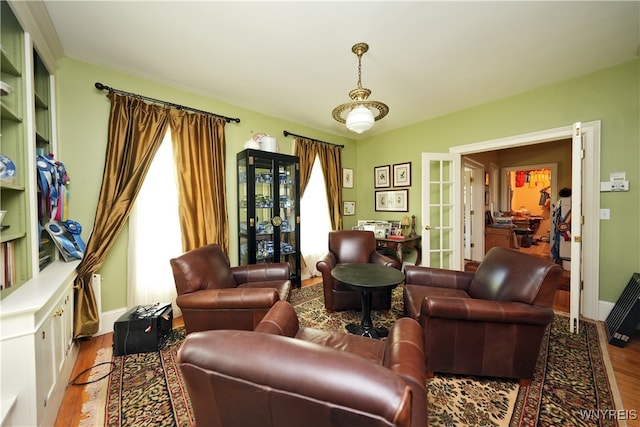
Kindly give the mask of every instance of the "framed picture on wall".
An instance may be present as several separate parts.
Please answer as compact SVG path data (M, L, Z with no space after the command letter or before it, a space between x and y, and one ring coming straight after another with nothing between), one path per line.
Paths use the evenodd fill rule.
M398 190L375 191L375 211L400 212L408 212L408 189Z
M343 214L346 216L350 216L355 215L355 210L356 202L354 201L344 201L343 204Z
M374 188L387 188L391 186L390 175L390 169L391 169L390 165L386 165L382 166L374 167Z
M354 173L353 169L347 168L343 168L343 188L353 188L354 186Z
M411 162L405 162L407 163L395 164L393 166L393 187L400 187L411 186Z

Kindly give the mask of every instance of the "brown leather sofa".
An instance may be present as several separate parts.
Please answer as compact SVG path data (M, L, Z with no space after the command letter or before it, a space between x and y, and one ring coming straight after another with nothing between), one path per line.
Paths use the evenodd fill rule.
M362 306L360 293L348 288L341 282L331 277L331 270L337 265L351 263L373 263L390 266L400 269L402 265L400 261L386 256L376 251L376 241L373 231L353 230L329 231L328 240L328 253L315 263L317 270L321 272L323 280L324 302L326 310L330 312L344 310L360 310ZM374 292L372 298L372 310L389 310L391 306L391 289L382 291Z
M211 244L196 249L170 260L178 296L175 302L182 310L186 333L215 329L230 329L253 330L268 311L276 302L288 299L291 285L289 278L289 267L288 263L262 264L231 267L227 257L219 245Z
M404 305L405 315L418 320L423 328L427 377L432 377L434 372L513 378L519 379L521 385L528 385L533 376L544 332L554 317L552 306L562 269L548 260L501 247L495 247L489 251L475 272L467 272L412 266L405 267Z
M414 319L404 318L394 324L387 339L383 341L342 333L299 327L297 315L289 302L278 302L253 331L209 331L189 334L179 351L178 359L194 409L196 425L219 427L285 427L318 426L380 427L384 426L423 427L427 425L427 409L421 328Z

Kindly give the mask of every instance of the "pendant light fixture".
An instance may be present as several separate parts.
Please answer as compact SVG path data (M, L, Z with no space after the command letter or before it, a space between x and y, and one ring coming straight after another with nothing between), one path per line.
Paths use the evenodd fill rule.
M352 52L358 56L358 76L357 87L349 92L349 97L353 100L335 107L332 112L333 119L341 123L346 123L347 128L352 131L360 134L369 129L373 126L374 122L379 120L386 116L389 111L388 106L382 102L367 100L372 91L361 86L361 61L362 55L368 51L369 47L367 43L357 43L352 48ZM348 111L347 117L343 119L343 112ZM377 110L375 117L372 109Z

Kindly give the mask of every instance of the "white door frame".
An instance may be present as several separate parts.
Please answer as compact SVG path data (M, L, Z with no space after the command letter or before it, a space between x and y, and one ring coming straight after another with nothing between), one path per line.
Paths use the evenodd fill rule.
M599 244L600 228L599 214L600 206L600 189L599 185L600 173L600 147L601 121L596 121L582 123L584 154L583 182L582 195L583 229L590 231L582 237L582 268L583 288L581 314L587 318L599 320ZM449 148L449 152L464 155L495 150L536 144L571 138L573 134L573 125L562 127L458 146Z
M466 206L464 219L465 223L465 242L464 247L466 260L468 252L468 259L477 261L481 261L484 253L484 249L485 199L485 193L484 176L485 170L483 165L471 159L464 159L464 169L470 169L472 181L470 193L465 196L467 200L471 202L470 206ZM465 179L465 186L469 185Z

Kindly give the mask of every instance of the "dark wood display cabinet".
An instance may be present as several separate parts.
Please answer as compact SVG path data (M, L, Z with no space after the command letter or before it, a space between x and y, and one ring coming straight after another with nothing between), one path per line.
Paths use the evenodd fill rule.
M238 213L239 265L285 262L289 264L292 285L301 286L300 222L299 157L259 150L247 149L237 154L238 180Z

